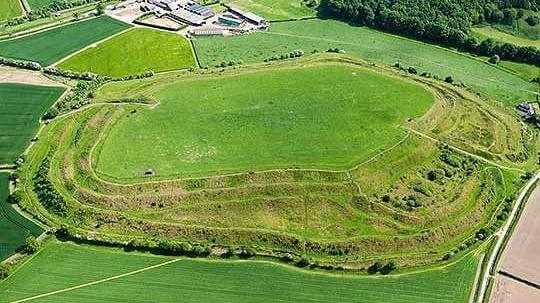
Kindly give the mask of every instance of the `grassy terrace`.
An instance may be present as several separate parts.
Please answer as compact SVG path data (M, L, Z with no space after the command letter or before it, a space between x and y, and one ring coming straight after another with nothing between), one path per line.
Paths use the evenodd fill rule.
M307 20L302 21L275 23L268 32L228 38L215 37L207 38L197 38L195 43L202 65L213 66L222 62L237 61L241 58L245 62L260 62L275 55L279 55L290 52L296 49L302 49L308 53L314 50L323 52L330 48L337 48L344 49L347 53L379 64L390 65L399 62L405 66L413 66L420 72L426 71L444 78L449 75L458 81L463 82L477 91L512 106L523 98L532 98L535 86L527 80L485 63L483 59L478 61L464 55L431 45L396 36L390 35L364 27L355 27L342 22L330 20ZM256 48L250 47L257 44Z
M397 127L409 118L420 118L433 103L433 94L419 86L362 69L340 65L285 69L268 69L226 77L208 77L178 82L159 90L154 96L160 104L154 109L142 109L121 119L113 126L103 142L96 171L116 179L138 179L146 169L153 169L158 176L196 176L295 167L299 168L346 169L400 140L406 133ZM112 85L103 88L105 94L124 89L123 85ZM152 83L156 86L162 85L158 80Z
M0 104L2 107L2 112L0 112L0 164L12 163L24 150L29 143L30 139L35 135L39 125L39 119L54 102L61 96L65 89L61 87L52 87L17 84L0 83Z
M196 65L189 42L184 38L178 34L149 29L136 28L104 42L93 48L84 51L60 63L57 67L61 69L65 69L80 72L92 72L98 74L115 77L120 77L132 74L137 74L149 71L160 72L174 70L185 69Z
M0 56L9 57L39 62L43 65L48 66L85 47L108 37L130 27L130 26L122 22L105 16L84 21L62 26L27 36L10 40L5 40L0 42Z
M399 303L412 302L441 303L466 302L471 288L478 259L471 256L445 268L393 277L378 278L344 275L340 276L312 273L262 262L208 261L185 259L161 267L107 282L40 298L31 302L66 302L81 303L101 301L116 302L214 302L301 302L380 302ZM9 302L106 278L163 263L172 259L151 255L127 254L115 251L63 243L51 243L38 255L9 279L0 283L0 302Z
M482 100L467 91L430 79L410 77L400 79L399 73L341 56L324 55L277 63L217 71L167 73L147 79L114 83L97 92L96 101L162 101L157 105L97 106L58 120L48 125L30 154L21 174L26 194L21 205L51 225L65 224L77 228L83 235L89 232L102 238L126 241L138 237L153 241L164 238L213 245L246 245L269 251L281 249L308 256L321 263L337 262L351 268L362 268L377 259L394 260L402 266L424 265L439 261L444 254L457 248L480 228L492 221L505 197L513 194L520 183L520 174L490 166L418 135L406 132L404 128L412 128L509 166L527 168L534 164L536 152L534 133L502 108ZM308 170L276 170L199 178L177 179L164 175L155 167L156 176L121 180L123 185L108 182L94 173L101 164L116 162L136 154L125 147L109 154L110 160L101 162L107 150L110 138L121 141L133 129L152 129L152 122L169 123L152 141L137 148L160 159L162 155L148 147L160 144L175 151L186 142L193 142L187 127L195 127L197 135L212 143L219 152L227 147L220 116L231 118L243 131L229 138L250 152L260 137L270 138L268 147L287 152L278 139L282 134L265 133L253 127L252 116L275 124L283 133L300 126L315 131L307 135L294 132L296 147L310 147L313 141L334 147L333 159L348 149L332 145L328 134L317 130L317 124L325 123L323 118L308 115L303 102L318 108L327 104L320 99L325 92L309 88L324 79L323 74L335 77L344 85L365 87L362 100L381 100L376 107L360 107L358 111L342 109L361 105L351 90L333 96L333 107L321 107L328 115L345 114L353 118L369 109L372 117L357 118L361 126L363 121L395 121L387 125L379 124L379 128L400 136L377 137L378 142L362 142L390 148L347 172ZM63 212L35 200L32 177L47 162L47 176L63 198ZM391 89L411 90L428 97L423 109L410 106L406 115L391 115L392 98L378 97L383 92L399 95ZM259 93L268 90L257 85L263 74L267 83L281 84L281 78L287 79L287 90L271 100ZM179 153L169 161L181 159L197 160L214 154L192 150L188 153ZM344 144L354 144L355 131L342 135L350 126L336 118ZM214 99L211 103L187 90L186 83L195 88L210 86L208 97ZM249 160L261 165L280 163L281 158L265 158L263 150ZM195 113L210 122L184 124L183 112ZM285 76L292 71L304 79L305 86L298 91L293 78ZM222 83L242 78L229 85L246 89L221 93ZM352 151L366 159L365 148L353 146ZM198 164L177 162L185 172ZM236 161L246 154L230 152L227 156ZM310 154L311 161L324 159L324 153ZM435 101L426 114L422 115L433 101L427 89L435 95ZM370 86L375 76L391 82L377 81L375 86ZM229 112L224 112L222 97L227 101ZM187 104L182 98L198 100ZM240 137L247 131L252 131L249 137ZM401 130L394 128L399 123L404 126ZM269 114L260 115L259 107ZM418 118L407 122L408 115ZM202 131L211 122L214 126ZM131 143L144 139L137 137Z

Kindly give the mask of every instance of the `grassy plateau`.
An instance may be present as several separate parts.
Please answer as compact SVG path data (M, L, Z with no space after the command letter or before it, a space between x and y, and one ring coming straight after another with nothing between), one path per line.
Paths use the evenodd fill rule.
M233 302L338 302L401 303L410 302L443 303L466 302L469 295L478 261L476 257L470 256L444 268L399 276L377 278L348 275L332 275L313 273L263 262L249 261L207 261L192 259L184 259L156 268L103 283L42 297L30 302L64 302L81 303L101 301L114 302ZM119 251L94 248L66 243L52 243L9 279L0 283L0 302L10 302L95 281L170 261L170 258L148 255L126 254Z
M84 51L62 62L57 66L58 68L80 72L91 72L102 75L118 77L150 71L159 72L189 68L196 65L189 42L183 37L177 34L150 29L136 28L106 41L94 47Z
M18 0L0 0L0 22L2 22L12 18L18 17L22 15L23 13L21 6Z
M260 62L275 55L287 54L295 49L301 49L308 53L314 50L324 52L330 48L344 49L347 53L379 64L392 65L399 61L404 67L413 66L420 72L429 72L443 78L450 75L457 81L462 82L479 92L512 106L520 100L526 98L532 98L535 90L535 85L517 75L512 74L497 67L486 64L484 60L476 60L472 57L450 50L404 38L387 34L364 27L352 26L342 22L330 20L307 20L302 21L274 23L268 32L226 38L218 37L210 37L198 38L194 41L202 66L213 66L222 62L237 61L241 59L249 63ZM250 47L257 44L256 48Z
M434 100L432 94L420 86L357 68L338 65L287 69L269 69L226 77L209 77L179 82L164 88L154 95L160 103L155 109L140 109L137 113L127 115L114 125L103 143L97 164L98 172L119 179L137 178L147 169L153 169L159 176L195 176L292 167L327 169L347 169L385 147L392 145L406 134L398 126L409 118L418 118L429 109Z
M31 35L9 40L0 41L0 56L15 58L38 62L45 66L50 65L85 47L108 37L130 27L129 25L106 16L105 16L58 27Z
M11 163L22 153L37 130L39 126L39 119L54 102L61 96L65 89L61 87L36 86L20 84L0 83L0 105L3 109L0 113L0 163L4 164Z
M514 193L521 183L519 172L502 170L407 130L412 129L511 167L528 168L536 162L535 134L501 107L484 101L471 92L428 78L404 76L396 70L379 67L348 57L335 55L317 55L294 60L219 70L159 74L151 78L111 83L96 92L95 101L102 104L53 121L44 130L29 154L20 175L27 194L20 204L44 221L56 226L63 224L77 228L80 235L127 241L136 237L152 242L162 239L199 243L204 245L255 246L270 254L279 249L305 255L322 264L337 264L356 269L366 268L376 259L393 260L406 267L431 264L450 251L454 254L476 243L473 236L480 228L491 225L506 196ZM34 185L35 177L48 179L62 200L40 202L34 194L41 190ZM145 169L153 169L155 176L143 177ZM106 104L138 101L130 105ZM224 172L239 172L233 175L219 175Z
M21 215L6 201L9 194L8 181L8 173L0 173L0 262L16 252L17 249L25 243L25 237L29 234L36 236L39 236L43 231L42 229Z

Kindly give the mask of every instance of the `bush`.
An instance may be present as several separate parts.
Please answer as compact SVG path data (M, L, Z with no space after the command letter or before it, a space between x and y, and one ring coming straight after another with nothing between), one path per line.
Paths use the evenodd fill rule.
M380 274L386 275L397 269L397 268L396 264L392 261L390 261L390 262L383 266L380 271L382 273Z
M25 239L25 243L22 247L22 252L26 253L27 254L33 254L39 250L40 246L39 242L37 240L34 236L30 235L28 235Z
M11 272L11 267L7 264L0 263L0 280L6 279L9 276Z
M367 271L368 271L369 274L375 274L380 271L383 267L382 263L378 261L377 261L369 267Z
M42 70L42 67L39 63L35 62L28 61L22 60L12 59L0 57L0 65L4 65L14 67L38 71Z
M540 22L540 18L537 16L530 16L525 19L525 20L529 26L535 26L539 24Z
M454 81L452 77L451 76L447 76L444 81L448 83L453 83Z
M500 57L496 54L492 56L491 57L488 61L490 63L494 64L498 64L500 61Z
M298 262L297 261L296 266L301 267L305 267L309 265L310 264L310 260L307 257L303 256L302 256Z

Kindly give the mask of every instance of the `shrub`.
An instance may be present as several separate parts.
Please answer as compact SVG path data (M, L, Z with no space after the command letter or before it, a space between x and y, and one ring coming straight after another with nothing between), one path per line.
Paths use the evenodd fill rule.
M377 261L369 267L367 271L368 271L369 274L375 274L380 271L383 267L382 263L378 261Z
M451 76L447 76L444 81L448 83L453 83L454 81L452 77Z
M498 64L500 61L500 57L496 54L493 55L493 57L492 55L488 61L490 63L494 64Z
M382 273L380 274L386 275L397 269L397 268L396 264L392 261L389 262L381 268L380 272Z
M310 260L305 256L302 256L298 262L297 261L296 266L301 267L305 267L309 265L310 264Z
M9 276L11 272L11 268L10 265L6 264L0 263L0 280L5 279Z
M22 247L22 252L26 253L27 254L32 254L38 251L40 247L40 245L36 238L34 236L30 235L28 235L25 239L25 243Z
M525 20L529 26L535 26L539 24L540 22L540 18L537 16L532 15L532 16L527 17Z

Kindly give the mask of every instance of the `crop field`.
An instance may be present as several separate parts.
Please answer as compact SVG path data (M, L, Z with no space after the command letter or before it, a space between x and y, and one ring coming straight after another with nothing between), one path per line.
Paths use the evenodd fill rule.
M316 16L316 10L308 7L305 5L304 0L226 0L224 3L234 6L259 15L271 21L282 20L287 20L311 17Z
M93 48L88 49L60 63L57 68L80 72L85 72L89 71L98 74L116 77L120 77L132 74L137 74L149 71L160 72L174 70L185 69L196 65L188 40L178 34L149 29L137 28L110 39L100 44Z
M478 261L476 257L470 256L445 268L393 277L376 278L345 275L329 275L309 272L263 262L249 261L207 261L192 259L184 259L156 268L103 283L42 297L31 302L69 302L78 303L102 301L113 302L197 302L310 302L386 302L393 303L418 302L435 303L466 302L469 295ZM162 264L173 259L158 256L122 253L118 251L93 248L66 243L51 243L39 254L9 279L0 283L0 302L9 302L91 282L155 265Z
M303 68L267 70L215 79L211 76L204 80L182 81L166 87L154 94L160 105L153 109L142 109L116 123L103 143L97 164L97 171L117 179L131 179L140 177L145 170L153 169L158 176L196 176L293 167L327 169L347 169L378 151L395 143L406 134L398 126L409 118L419 118L431 107L433 95L422 87L361 69L339 66L318 66Z
M38 62L45 66L50 65L83 48L130 27L130 26L120 21L104 16L52 29L27 36L10 40L5 40L0 42L0 56L15 58Z
M42 229L21 215L6 201L9 194L8 183L8 173L0 173L0 261L1 261L15 253L17 248L24 244L25 238L29 233L37 237L44 231Z
M413 66L420 72L429 72L443 78L450 75L457 81L462 82L479 92L512 106L519 100L526 98L532 98L536 87L527 80L485 63L484 60L477 60L459 53L427 44L387 34L364 27L355 27L342 22L330 20L306 20L302 21L275 23L268 32L227 38L215 37L196 38L195 42L196 48L203 66L212 66L225 62L242 60L250 63L261 62L275 55L287 54L295 49L301 49L308 53L314 51L324 52L330 48L339 48L354 56L377 63L387 65L392 65L399 61L404 67ZM257 44L256 48L250 47Z
M0 104L2 108L0 123L0 164L11 163L22 153L37 130L39 125L39 119L46 111L64 92L64 88L60 87L35 86L29 85L6 83L0 83Z
M540 40L534 40L521 37L517 36L501 31L496 28L488 26L475 28L474 27L473 32L481 39L492 38L497 41L506 42L518 45L540 47Z
M23 13L22 9L18 0L0 0L0 22L2 22L9 19L21 16Z

